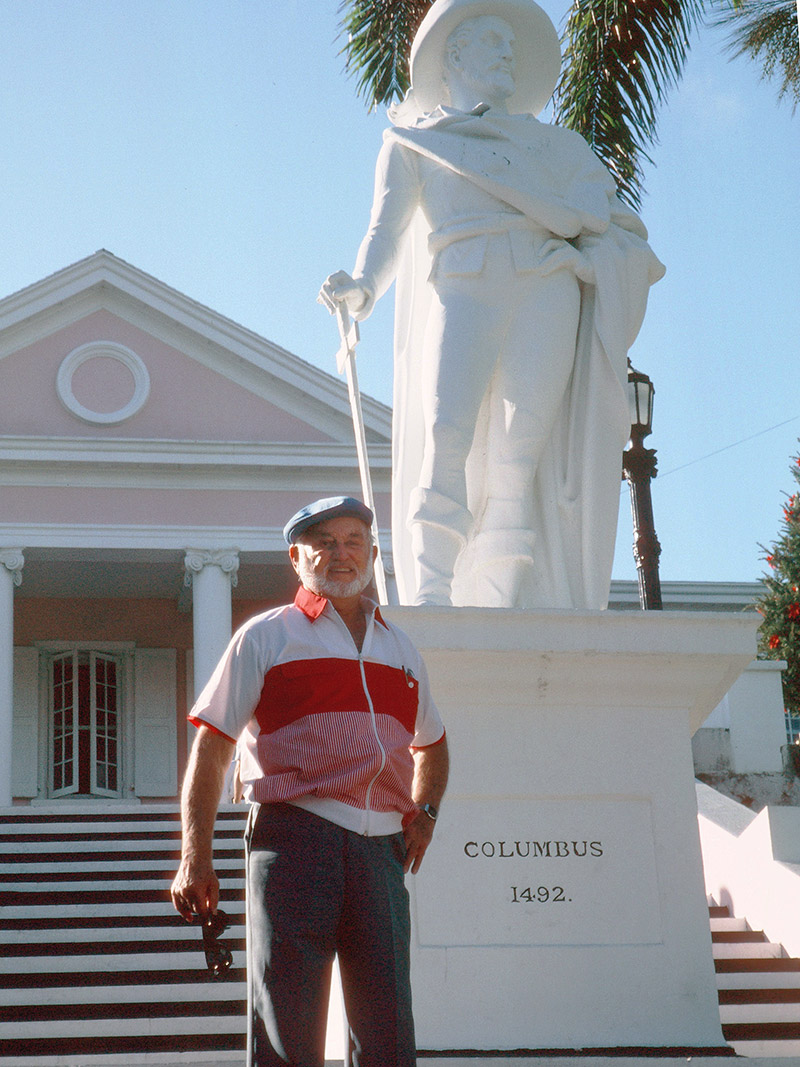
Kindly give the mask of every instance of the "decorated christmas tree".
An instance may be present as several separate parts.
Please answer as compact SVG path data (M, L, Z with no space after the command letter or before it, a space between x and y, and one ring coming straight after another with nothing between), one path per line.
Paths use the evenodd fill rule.
M791 469L797 488L789 497L783 509L783 520L780 535L772 547L765 551L765 558L770 570L764 577L767 590L757 605L764 619L760 627L759 650L762 658L783 659L788 663L783 675L783 693L786 712L792 718L800 717L800 457L795 457Z

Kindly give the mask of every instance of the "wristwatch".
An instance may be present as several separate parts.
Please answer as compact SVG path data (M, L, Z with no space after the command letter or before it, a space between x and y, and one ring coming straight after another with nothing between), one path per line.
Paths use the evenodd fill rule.
M419 806L420 811L426 814L432 821L436 821L438 814L438 809L428 802Z

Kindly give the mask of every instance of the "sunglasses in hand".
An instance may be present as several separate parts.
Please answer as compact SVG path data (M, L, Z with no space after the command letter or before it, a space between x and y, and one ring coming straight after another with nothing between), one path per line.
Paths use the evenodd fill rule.
M230 920L226 913L219 909L215 914L211 914L204 920L202 930L203 944L207 965L211 979L218 979L222 977L232 964L232 955L230 950L225 946L218 943L219 938L230 925Z

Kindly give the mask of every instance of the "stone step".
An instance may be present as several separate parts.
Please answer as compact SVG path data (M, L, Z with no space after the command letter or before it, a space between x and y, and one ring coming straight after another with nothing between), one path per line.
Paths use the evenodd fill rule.
M782 957L762 958L738 956L730 957L720 957L715 954L714 961L717 973L728 972L766 972L775 973L800 971L800 960L788 957Z
M106 1033L116 1033L113 1023L148 1020L147 1033L161 1032L150 1024L158 1020L175 1020L199 1017L198 1003L187 999L156 1001L150 999L142 1001L134 1000L127 1000L108 1003L103 1000L86 1004L45 1005L32 1012L30 1005L13 1005L0 1007L0 1019L3 1023L3 1034L6 1039L54 1036L61 1033L68 1037L72 1024L81 1025L80 1036L97 1036ZM228 1024L225 1031L240 1032L239 1022L246 1026L246 989L245 995L232 998L221 997L208 1004L207 1015L236 1019L235 1024ZM126 1032L124 1028L117 1032Z
M40 942L5 944L0 959L0 973L11 973L35 965L38 959L74 959L80 956L102 956L107 962L111 955L118 954L144 955L148 953L155 953L184 957L188 953L202 950L202 940L199 929L193 938L171 938L119 940L115 939L103 940L97 938L51 944ZM244 949L245 935L243 929L240 935L225 933L224 944L231 948ZM41 956L44 949L46 956Z
M781 987L776 986L767 988L719 989L719 1002L721 1006L746 1005L800 1005L800 987Z
M56 909L51 905L34 904L10 907L4 906L2 911L3 923L9 929L57 927L86 926L96 922L98 926L127 925L134 919L153 925L174 925L176 919L181 921L170 901L164 898L158 901L124 902L117 901L96 903L65 904ZM244 900L232 899L222 902L223 910L230 916L244 913Z
M19 954L17 948L45 943L57 954L61 947L68 949L99 943L120 945L127 942L146 943L156 941L163 943L199 943L203 937L200 923L187 923L176 914L176 921L166 930L162 927L121 926L99 929L95 927L46 930L0 930L0 943L2 954L7 955ZM234 923L224 931L224 940L245 940L245 925ZM97 951L106 951L102 947Z
M794 1067L800 1063L800 1041L788 1039L772 1040L736 1040L729 1041L737 1056L748 1058L747 1067L753 1067L757 1064L769 1064L769 1067L786 1067L790 1064Z
M34 816L24 821L15 821L4 815L0 824L0 843L9 843L22 837L34 839L64 839L76 836L87 837L96 836L100 837L123 836L136 838L146 834L157 836L163 834L180 835L180 816L178 812L168 818L158 818L146 814L138 819L132 819L128 816L121 820L115 821L109 817L99 820L83 821L76 819L43 820ZM215 833L230 834L244 830L247 815L223 816L215 820Z
M800 999L795 1001L785 1001L778 1003L766 1001L728 1004L720 1004L720 1017L724 1027L730 1024L742 1025L747 1024L769 1025L775 1023L800 1024Z
M766 943L767 939L763 931L746 930L730 930L712 931L712 943L717 944L721 944L725 943L736 944L757 943L762 942Z
M148 857L146 861L147 867L143 868L141 859L121 860L117 859L107 860L48 862L43 858L41 862L30 862L0 863L0 892L5 885L10 885L36 875L52 878L58 876L59 883L93 874L107 878L119 878L126 875L130 878L146 877L163 873L165 877L173 877L176 869L174 860L170 858L156 858ZM244 866L239 858L222 856L215 859L215 867L219 870L241 872Z
M110 1005L130 1003L132 993L129 985L105 985L101 987L43 987L38 989L10 988L3 991L0 1011L31 1005L32 994L35 998L34 1002L40 1009L48 1009L55 1006L73 1005L93 1010L96 1004ZM197 980L197 976L187 976L187 981L180 986L179 995L182 1000L199 1004L204 1002L243 1001L246 997L246 983L242 981L210 981L204 973L202 980ZM175 983L167 985L148 984L143 1001L149 1004L177 999Z
M69 893L80 893L83 898L89 892L94 892L106 885L111 884L115 893L126 892L138 894L152 890L163 892L165 887L170 888L174 874L174 870L168 874L164 872L161 876L154 878L131 879L130 877L113 877L116 872L110 872L110 876L106 878L99 876L91 880L85 879L69 881ZM0 890L4 898L22 894L35 894L40 901L48 896L59 896L64 893L65 878L50 882L41 880L4 883L0 882ZM219 879L225 888L244 889L244 878L229 875Z
M726 931L745 931L750 930L744 918L738 918L727 915L728 916L710 917L710 924L712 933Z
M89 991L110 986L147 987L152 985L173 986L183 986L195 983L202 978L208 979L203 956L203 968L134 970L111 972L103 969L99 970L53 972L47 973L46 982L41 974L24 972L14 976L13 989L67 988L84 989L88 1000L93 994ZM226 974L226 980L233 982L243 982L247 979L244 968L232 967ZM173 1000L180 998L180 991L172 993Z
M50 978L53 974L71 972L113 972L134 971L146 975L150 970L194 969L206 971L206 963L201 943L194 949L159 952L144 952L128 955L124 953L96 953L88 955L50 955L25 957L25 972L38 972L43 986L48 984ZM0 975L18 975L21 970L20 957L5 957L0 957ZM236 948L239 943L235 941L232 952L233 966L245 968L245 950ZM228 944L227 940L223 938L223 943Z
M40 855L44 864L51 859L66 860L83 855L93 858L98 854L141 853L146 854L163 853L180 856L180 838L145 834L140 838L126 837L122 839L115 834L107 838L82 838L74 841L67 841L61 836L58 842L39 839L23 842L16 839L0 850L0 856L7 862L27 862ZM224 836L215 837L215 851L242 851L242 838L239 832ZM53 846L59 842L64 846L59 851Z
M711 948L714 960L749 959L774 959L785 958L785 954L781 945L763 941L748 943L744 942L730 943L714 943Z
M748 970L743 972L731 971L718 971L716 978L717 987L719 992L728 991L742 991L751 990L755 992L788 989L800 989L800 971L772 970L759 972Z

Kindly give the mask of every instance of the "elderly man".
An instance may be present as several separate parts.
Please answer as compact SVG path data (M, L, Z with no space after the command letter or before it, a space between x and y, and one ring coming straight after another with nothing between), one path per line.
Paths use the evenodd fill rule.
M613 178L579 135L534 119L552 93L561 66L557 35L547 15L531 0L435 0L419 27L410 54L411 91L395 111L378 162L371 222L351 276L342 270L328 277L320 293L331 309L341 300L361 320L397 276L395 347L393 511L394 563L402 602L517 607L606 607L618 509L620 457L631 427L626 398L626 357L643 317L649 285L663 274L639 219L616 199Z
M238 738L244 796L252 805L246 836L249 1018L249 1067L323 1067L327 1007L333 958L338 955L349 1028L352 1063L362 1067L402 1067L416 1063L409 979L410 922L404 872L417 873L430 841L447 778L448 757L443 725L430 696L424 664L405 633L386 621L364 591L370 582L375 551L371 536L372 511L351 497L319 499L293 516L285 528L291 562L302 584L293 603L254 617L238 631L189 716L199 728L182 792L183 844L181 865L171 889L175 907L187 919L216 912L220 886L212 866L213 827L223 780Z

